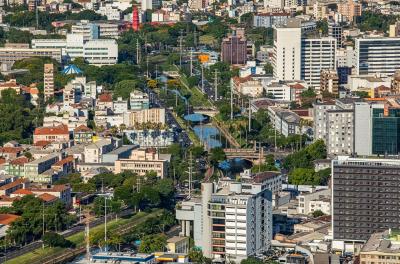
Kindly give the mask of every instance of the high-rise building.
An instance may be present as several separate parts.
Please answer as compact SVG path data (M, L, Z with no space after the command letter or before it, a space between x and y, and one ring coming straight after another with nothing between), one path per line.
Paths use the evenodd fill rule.
M306 38L302 40L301 57L301 79L306 81L310 86L315 87L320 87L320 78L321 70L327 70L336 68L336 61L335 57L336 51L336 39L331 37L325 38Z
M355 152L359 155L398 155L400 152L400 106L393 102L378 100L379 101L359 102L355 103Z
M332 192L333 210L332 214L333 230L333 239L341 241L364 241L368 240L371 234L375 232L383 231L390 228L400 228L400 219L399 215L400 209L400 159L383 159L353 158L346 156L341 156L332 161Z
M301 35L302 33L300 20L294 19L289 19L286 25L282 26L278 26L274 28L274 53L273 57L272 62L274 69L274 77L275 77L281 80L301 80Z
M240 38L236 36L232 36L228 38L226 38L222 41L221 52L221 57L223 62L226 62L232 64L245 64L247 59L247 41L244 39Z
M50 64L44 64L44 92L45 100L47 100L54 96L54 66L51 62Z
M362 12L362 7L361 3L358 2L353 0L349 0L345 2L339 2L338 5L338 13L345 17L351 22L353 22L355 18L361 16Z
M342 26L333 22L330 22L328 25L328 36L331 37L335 38L337 42L336 43L338 48L342 47L344 38L343 37L343 33Z
M320 90L322 91L326 91L332 94L338 94L339 87L338 80L339 80L337 72L334 70L323 70L321 71L320 80Z
M318 102L313 105L314 127L314 140L320 139L324 140L327 148L327 152L329 156L346 155L351 155L354 151L354 102L360 99L348 99L345 98L341 99L337 99L335 103L331 102L323 103Z
M400 38L356 38L355 41L355 66L356 74L374 74L379 73L388 75L392 75L396 70L400 69L400 65L399 61L400 57Z
M268 250L271 246L272 232L272 193L266 186L269 176L265 175L251 179L242 179L242 182L228 181L221 181L217 184L209 183L202 183L201 190L202 188L201 198L192 198L191 200L183 202L180 207L176 212L177 219L181 222L182 228L182 234L186 236L193 236L195 245L201 248L206 257L227 259L239 262L248 257Z

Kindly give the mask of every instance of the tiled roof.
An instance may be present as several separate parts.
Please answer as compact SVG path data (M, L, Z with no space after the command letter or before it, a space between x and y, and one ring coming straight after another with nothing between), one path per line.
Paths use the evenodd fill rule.
M304 89L305 87L299 83L295 83L297 84L290 85L291 88L298 89Z
M18 179L14 181L5 185L1 186L0 185L0 190L6 190L14 187L20 184L22 184L28 181L27 179Z
M25 195L29 195L33 194L30 190L26 189L19 189L15 191L11 194L15 194L18 195L16 194Z
M81 125L79 126L74 129L74 132L91 132L92 130L88 127L84 125Z
M65 164L73 161L74 160L73 156L69 156L59 161L52 165L53 166L61 166Z
M66 125L62 124L62 125L51 127L44 127L36 128L34 132L34 135L56 135L69 134L68 128Z
M49 141L41 140L43 141L38 141L33 145L39 147L43 147L47 146L51 144L51 142Z
M24 149L21 147L0 147L0 153L18 153L22 151Z
M112 102L112 98L111 94L107 93L106 93L99 95L99 97L98 98L99 102Z
M55 201L53 200L59 199L55 196L47 193L44 193L38 196L38 198L39 198L46 202Z
M6 161L6 159L4 158L0 158L0 165L5 163Z
M31 191L35 193L38 192L44 192L42 193L49 192L61 192L69 188L69 185L66 185L62 184L60 185L53 185L52 187L48 188L30 188Z
M24 157L19 157L11 161L10 162L11 165L24 165L24 164L29 162L29 159L28 158L23 156Z
M9 225L20 217L20 216L12 214L0 214L0 224L5 225Z

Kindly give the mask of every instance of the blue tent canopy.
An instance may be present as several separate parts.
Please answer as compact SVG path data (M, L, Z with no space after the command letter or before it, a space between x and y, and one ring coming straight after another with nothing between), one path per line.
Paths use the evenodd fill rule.
M66 75L73 74L82 74L82 71L75 65L74 64L70 64L70 65L64 67L64 70L61 72Z

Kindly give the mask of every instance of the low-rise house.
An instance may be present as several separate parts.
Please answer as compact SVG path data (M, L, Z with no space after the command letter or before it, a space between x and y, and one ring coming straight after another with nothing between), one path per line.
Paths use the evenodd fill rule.
M281 134L287 137L287 136L299 134L302 132L300 128L300 122L301 118L295 113L289 110L280 108L278 107L268 107L268 114L273 125L276 130Z
M35 182L44 183L51 183L54 179L54 173L48 174L43 174L47 171L50 170L52 165L53 165L61 159L61 154L59 153L52 153L41 158L24 164L25 176L27 178L31 181Z
M77 143L87 143L92 142L92 139L94 134L93 130L89 128L85 125L81 125L74 129L74 141Z
M4 195L9 196L9 195L17 190L22 189L29 187L29 180L25 179L18 179L10 183L0 186L0 195Z
M235 93L252 97L258 97L262 95L263 91L263 87L260 81L252 78L251 76L248 76L243 78L237 77L233 77L231 80L231 84Z
M0 157L6 158L7 160L11 160L15 159L19 156L20 156L23 151L23 148L21 147L8 147L2 146L4 147L0 147Z
M23 156L10 161L4 165L4 170L5 170L7 174L19 177L24 177L25 175L25 170L24 165L29 162L29 159L27 157Z
M103 155L111 151L116 147L115 143L116 143L114 139L110 138L105 138L107 139L102 139L93 143L89 145L85 146L84 153L85 163L102 163L103 157ZM118 145L120 144L119 142Z
M326 215L330 215L331 213L331 206L327 204L327 201L331 199L331 194L332 190L331 189L327 189L325 190L316 191L309 193L304 193L299 195L298 198L299 203L298 204L298 213L301 214L309 214L316 210L324 210Z
M35 129L33 136L33 143L35 143L39 141L60 142L64 142L69 141L70 137L70 134L67 126L63 124L58 126L50 127L40 127Z
M67 175L74 172L75 170L75 160L73 156L68 156L58 161L50 167L59 175L57 176L61 177Z

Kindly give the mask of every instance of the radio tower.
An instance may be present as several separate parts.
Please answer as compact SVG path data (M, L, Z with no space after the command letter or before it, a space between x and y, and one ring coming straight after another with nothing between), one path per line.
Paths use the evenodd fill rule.
M134 31L138 31L139 29L139 19L138 10L136 6L133 6L132 11L132 28Z

